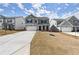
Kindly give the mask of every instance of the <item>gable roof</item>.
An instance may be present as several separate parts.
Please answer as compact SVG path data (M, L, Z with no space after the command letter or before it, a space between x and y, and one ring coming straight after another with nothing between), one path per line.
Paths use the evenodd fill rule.
M54 31L59 31L59 29L54 25L53 25L49 28Z
M70 16L72 17L67 18L68 23L69 22L74 26L79 26L79 19L78 19L74 16Z
M38 18L32 14L31 14L27 16L26 15L25 19L30 18Z
M52 19L55 20L57 23L57 25L61 24L65 19Z
M63 26L68 27L73 27L73 25L69 22L65 20L66 21L64 21L60 24L57 26L65 27Z
M67 23L71 24L68 26L72 26L70 25L75 26L79 26L79 19L78 19L74 16L72 16L67 18L58 26L62 26L69 25ZM64 23L65 23L65 24L64 25Z
M49 18L47 17L37 17L32 14L31 14L26 17L25 18L25 19L32 18L37 18L39 20L49 20Z

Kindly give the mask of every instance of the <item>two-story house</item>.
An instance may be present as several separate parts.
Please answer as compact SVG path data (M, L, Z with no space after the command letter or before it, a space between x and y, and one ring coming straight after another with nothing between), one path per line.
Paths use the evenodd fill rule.
M24 18L22 16L14 17L6 17L2 15L0 15L0 29L13 30L24 30L25 26Z
M27 15L29 16L25 17L25 24L26 30L31 30L44 31L48 31L49 29L49 18L45 17L37 17L31 14L32 15Z
M31 14L29 15L24 18L23 16L13 17L7 17L0 15L0 29L13 30L31 30L34 31L32 30L36 31L34 30L41 31L48 31L49 29L49 18L47 17L37 17Z
M5 19L3 21L3 29L12 30L16 29L14 28L15 24L15 17L5 17Z
M0 29L4 28L3 27L3 23L5 19L5 17L1 15L0 16Z

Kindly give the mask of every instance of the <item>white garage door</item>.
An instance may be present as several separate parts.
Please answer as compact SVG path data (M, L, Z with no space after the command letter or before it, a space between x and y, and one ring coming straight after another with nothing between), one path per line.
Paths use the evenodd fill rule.
M28 31L36 31L37 30L37 26L27 26L26 29Z
M74 29L72 27L62 27L62 32L70 32Z

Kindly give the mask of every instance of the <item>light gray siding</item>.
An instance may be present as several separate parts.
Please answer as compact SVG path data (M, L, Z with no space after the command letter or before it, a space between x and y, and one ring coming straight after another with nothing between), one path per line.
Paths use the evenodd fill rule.
M25 22L23 17L16 17L15 20L15 30L24 30L25 26Z

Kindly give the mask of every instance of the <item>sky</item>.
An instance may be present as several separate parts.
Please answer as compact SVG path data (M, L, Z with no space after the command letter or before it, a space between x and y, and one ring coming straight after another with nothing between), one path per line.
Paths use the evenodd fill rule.
M0 15L9 16L28 16L26 15L32 14L39 17L46 16L44 17L55 18L65 18L79 12L79 4L77 3L0 3Z

